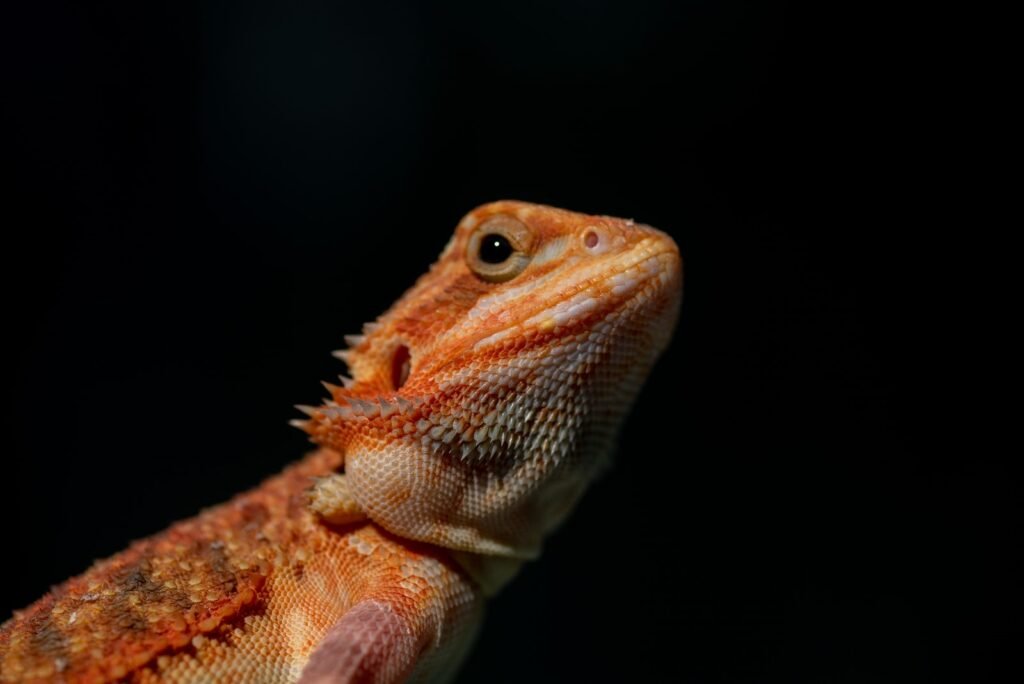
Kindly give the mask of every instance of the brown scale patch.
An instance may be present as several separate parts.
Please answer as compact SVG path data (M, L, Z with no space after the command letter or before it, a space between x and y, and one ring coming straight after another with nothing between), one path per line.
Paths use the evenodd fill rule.
M30 647L42 653L50 654L58 669L64 666L68 656L67 641L64 635L55 625L52 614L43 613L36 616L32 623L32 630L29 636Z
M132 544L126 551L98 563L81 576L69 580L0 627L0 683L54 681L96 683L118 680L146 666L160 655L191 648L195 636L210 636L244 615L259 610L262 589L284 551L281 544L299 536L290 528L307 524L309 515L296 509L291 499L300 497L313 475L322 475L339 464L340 456L321 450L255 490L172 527L158 535Z

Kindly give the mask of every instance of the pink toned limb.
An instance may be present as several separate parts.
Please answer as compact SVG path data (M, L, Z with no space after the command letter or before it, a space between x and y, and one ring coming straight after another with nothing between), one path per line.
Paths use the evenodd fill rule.
M411 671L426 640L426 634L417 634L403 618L386 602L377 600L366 600L353 607L330 629L312 654L302 674L298 684L385 683L403 681Z

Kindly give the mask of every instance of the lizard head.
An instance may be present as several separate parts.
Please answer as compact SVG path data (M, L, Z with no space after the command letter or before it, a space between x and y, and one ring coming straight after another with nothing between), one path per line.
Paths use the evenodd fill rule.
M665 348L675 325L681 296L681 258L673 240L655 229L617 218L586 215L523 202L503 201L481 206L464 217L437 262L384 314L349 341L352 348L340 353L354 375L302 424L315 441L344 453L346 478L358 503L374 521L395 534L463 551L521 557L535 556L545 535L565 517L610 454L619 425L658 355Z

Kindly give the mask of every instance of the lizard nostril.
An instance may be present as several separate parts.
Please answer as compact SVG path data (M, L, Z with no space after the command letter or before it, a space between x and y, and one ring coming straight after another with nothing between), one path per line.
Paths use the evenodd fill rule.
M398 346L395 350L392 358L391 379L393 389L397 391L404 385L410 373L411 355L408 347L404 344Z

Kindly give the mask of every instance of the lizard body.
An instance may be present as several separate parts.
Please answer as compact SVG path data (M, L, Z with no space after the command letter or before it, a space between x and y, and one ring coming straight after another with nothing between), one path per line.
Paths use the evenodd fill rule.
M61 585L0 627L0 682L254 682L445 681L454 675L479 624L485 599L500 589L526 559L537 557L543 537L561 522L608 458L619 424L674 327L681 295L681 260L672 239L651 228L628 221L509 201L480 206L464 218L436 264L341 354L352 372L320 407L302 407L309 419L296 422L321 448L250 492L140 542Z

